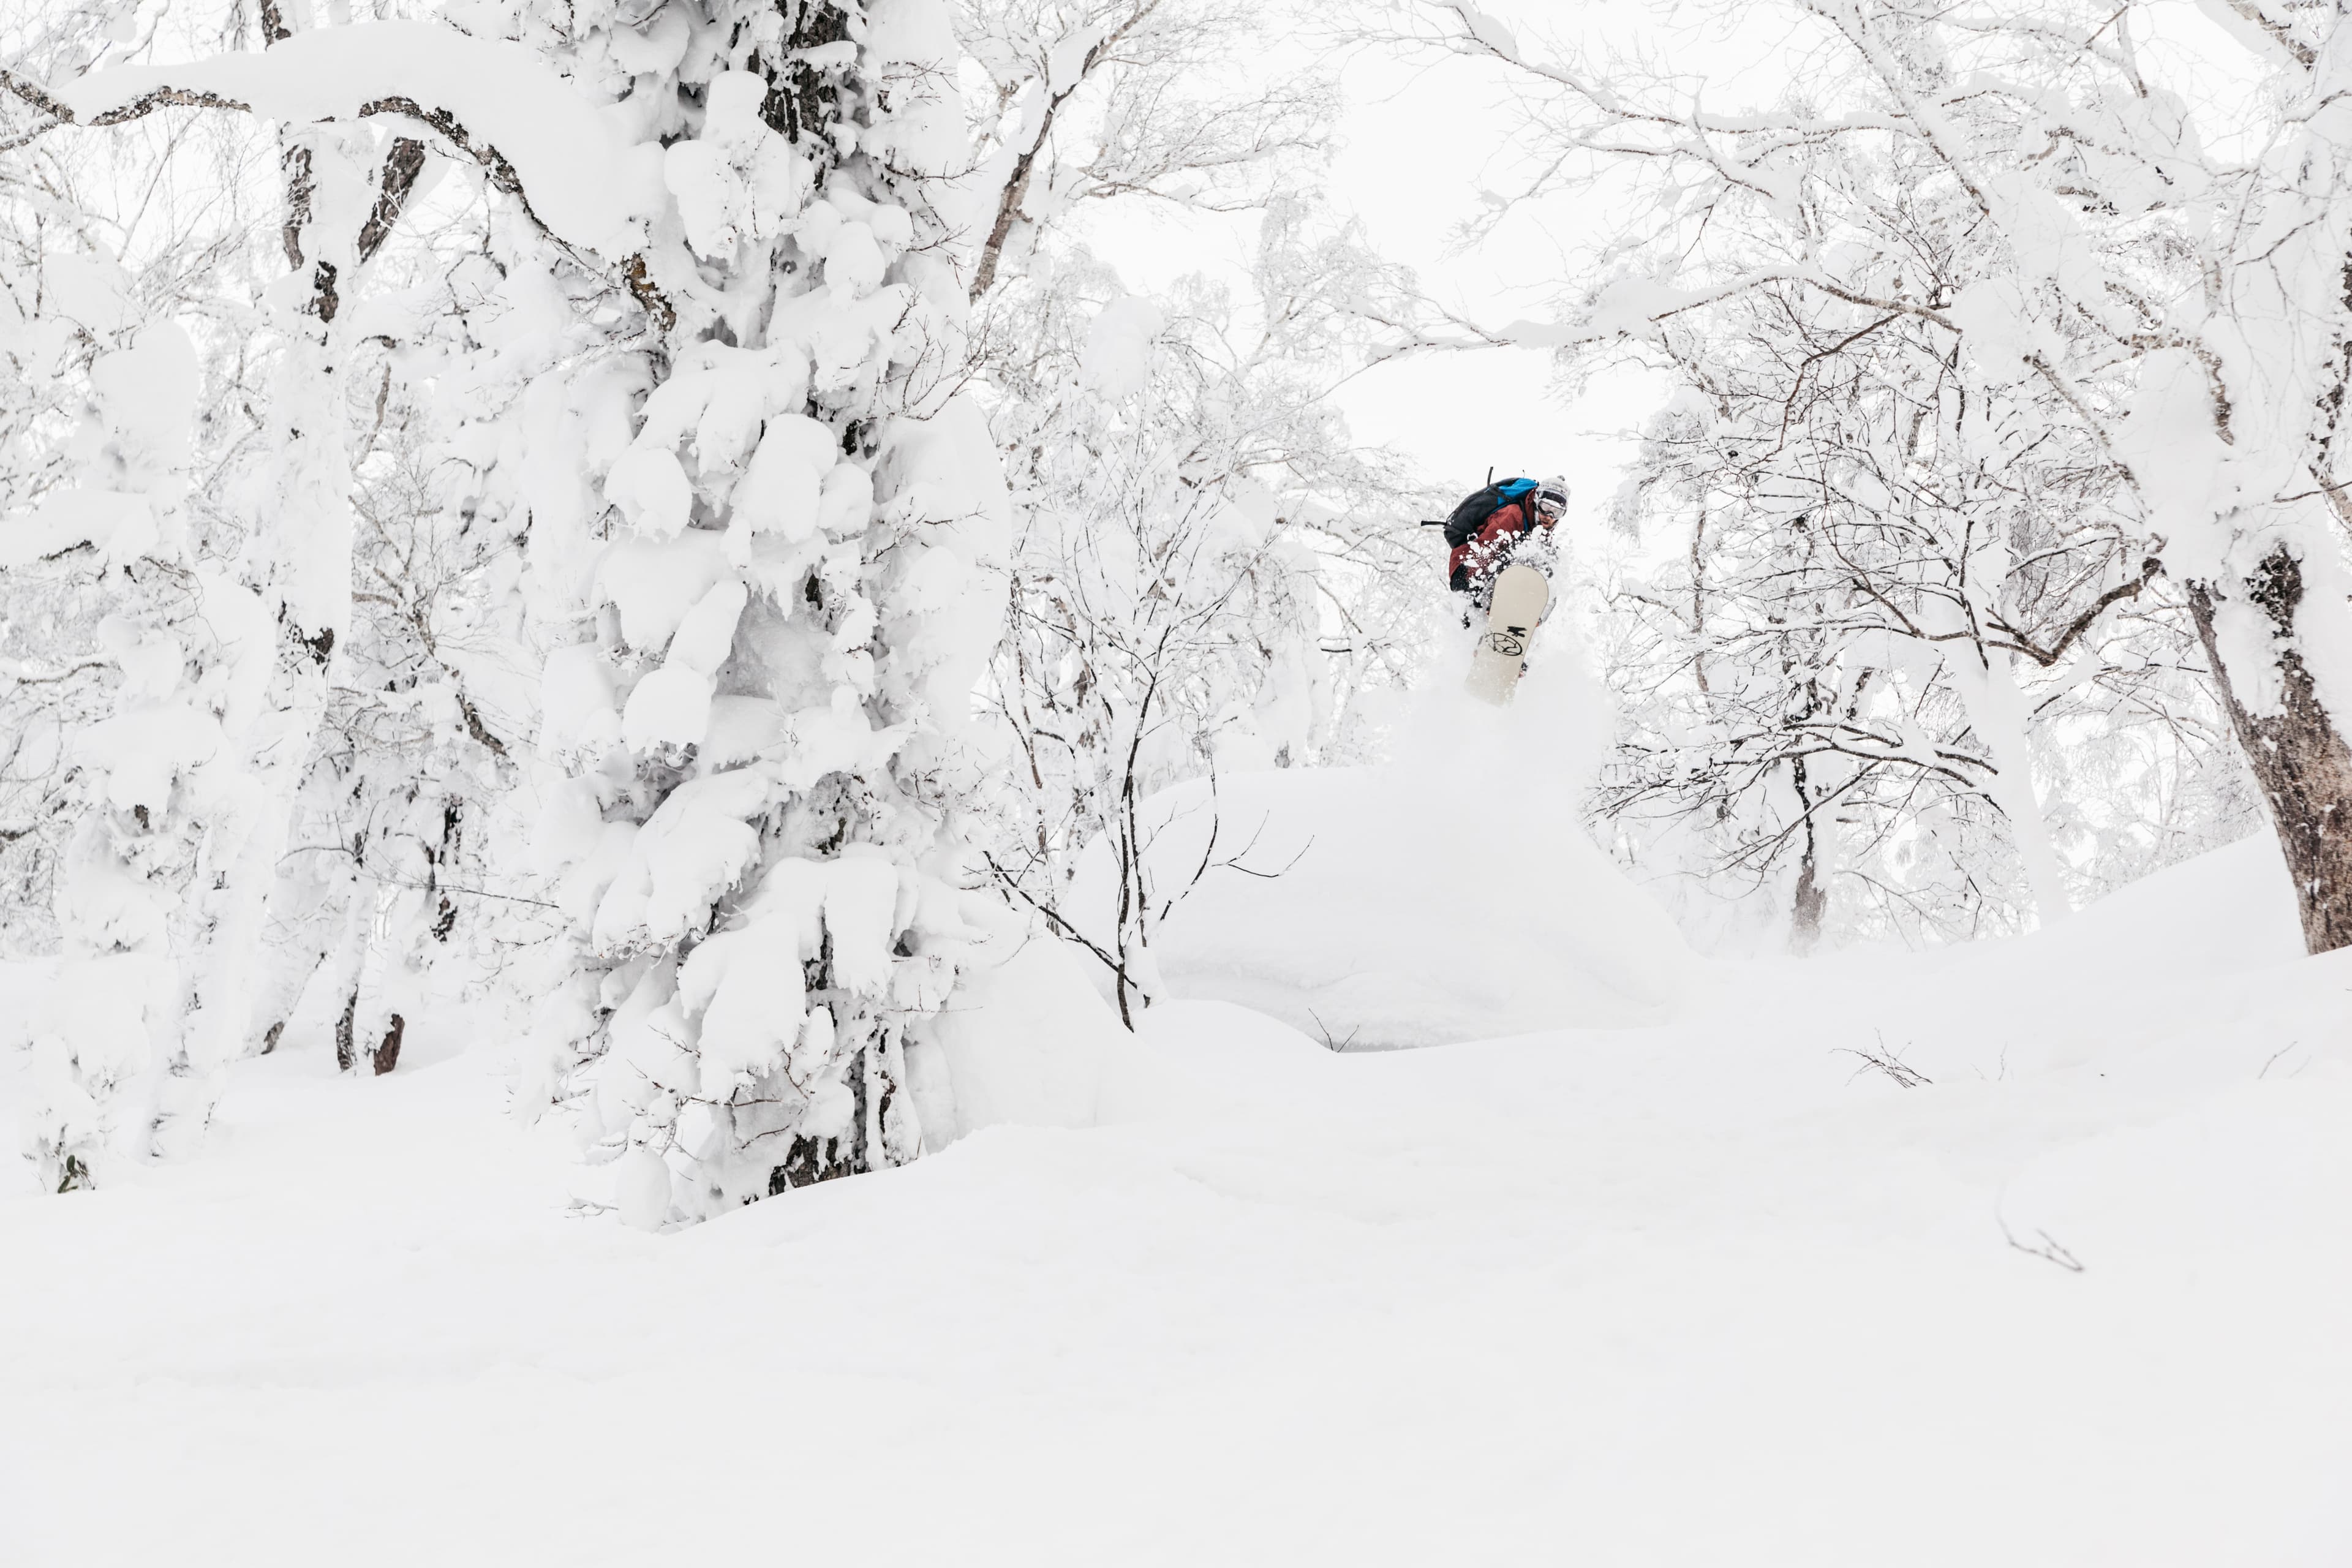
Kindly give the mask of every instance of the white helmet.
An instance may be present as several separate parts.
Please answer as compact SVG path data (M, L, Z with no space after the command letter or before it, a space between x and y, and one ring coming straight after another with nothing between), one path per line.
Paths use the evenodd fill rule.
M1536 489L1533 504L1537 514L1554 521L1564 512L1569 497L1568 486L1564 478L1555 477L1545 480Z

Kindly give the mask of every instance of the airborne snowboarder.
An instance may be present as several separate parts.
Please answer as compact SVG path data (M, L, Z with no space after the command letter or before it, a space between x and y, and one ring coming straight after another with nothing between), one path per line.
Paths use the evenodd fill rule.
M1521 478L1489 483L1459 504L1443 525L1451 549L1448 564L1450 588L1469 597L1465 626L1484 616L1487 627L1475 654L1468 685L1473 694L1496 704L1508 701L1524 669L1526 647L1549 607L1552 532L1564 510L1569 494L1563 479L1540 481Z

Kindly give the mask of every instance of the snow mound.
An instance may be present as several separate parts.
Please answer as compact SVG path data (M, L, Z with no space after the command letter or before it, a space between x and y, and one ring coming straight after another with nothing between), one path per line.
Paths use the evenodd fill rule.
M2049 963L2068 966L2126 966L2165 973L2233 973L2301 958L2305 951L2293 883L2274 835L2266 829L2235 844L2193 858L2118 889L2043 931L2032 950Z
M1151 936L1151 955L1169 995L1237 1003L1348 1049L1414 1047L1567 1026L1622 1026L1663 1021L1679 993L1691 955L1667 914L1618 869L1580 826L1579 804L1607 737L1603 703L1563 636L1549 662L1536 665L1509 710L1486 710L1447 685L1422 695L1398 739L1396 762L1374 768L1271 771L1192 783L1155 795L1139 809L1151 904L1181 896ZM1112 929L1118 892L1111 854L1099 845L1083 860L1069 902L1079 928L1097 937Z
M2065 919L2029 934L1906 952L1889 944L1864 944L1811 961L1817 969L1834 972L1842 986L1873 987L1896 973L1909 984L1933 974L1942 984L1989 987L1999 994L1987 1004L2027 1014L2043 1012L2085 990L2085 976L2096 976L2095 997L2120 982L2165 989L2268 969L2305 956L2294 889L2274 837L2267 831L2189 858L2103 896Z
M1010 1125L1079 1129L1182 1112L1198 1096L1142 1052L1117 1018L1088 989L1078 968L1082 955L1051 937L1036 937L985 948L965 976L955 1005L929 1021L928 1038L908 1047L908 1066L927 1148L937 1150L984 1127Z
M1156 1005L1131 1040L1068 976L1069 950L1012 934L908 1067L953 1078L933 1152L909 1167L803 1189L667 1237L566 1215L576 1149L560 1117L515 1129L505 1025L470 1005L434 1009L389 1078L338 1074L326 1041L329 998L276 1055L240 1062L206 1155L63 1199L0 1183L0 1258L37 1289L1 1292L0 1381L0 1562L314 1563L370 1527L350 1563L595 1564L766 1560L782 1516L808 1552L874 1563L1197 1564L1801 1563L1816 1568L2345 1563L2352 1372L2340 1310L2352 1282L2352 1044L2341 1026L2352 952L2275 963L2229 928L2292 903L2260 840L2152 877L2052 932L1955 949L1693 964L1714 983L1663 1028L1559 1033L1387 1054L1340 1053L1225 1001ZM21 1041L47 966L0 963L0 1121L23 1100ZM581 1487L582 1432L691 1432L635 1446L623 1484ZM1904 1089L1846 1051L1902 1048L1933 1080ZM667 1506L719 1493L767 1498L761 1509ZM2087 969L2066 952L2163 966Z

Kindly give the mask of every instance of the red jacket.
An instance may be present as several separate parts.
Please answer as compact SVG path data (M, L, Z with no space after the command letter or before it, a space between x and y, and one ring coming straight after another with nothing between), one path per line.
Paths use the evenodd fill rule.
M1535 516L1531 499L1506 503L1492 514L1475 535L1451 552L1448 565L1449 581L1457 588L1466 588L1469 583L1492 573L1511 548L1511 537L1528 531L1532 524L1549 534L1555 523Z

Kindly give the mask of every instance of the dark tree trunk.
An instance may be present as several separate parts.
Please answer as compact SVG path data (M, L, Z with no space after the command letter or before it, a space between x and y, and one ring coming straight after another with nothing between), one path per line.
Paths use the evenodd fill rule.
M334 1034L337 1064L340 1071L350 1071L354 1068L357 1058L355 1041L355 1019L359 994L355 986L347 996L346 1005L336 1024Z
M1792 901L1790 948L1794 956L1808 956L1819 943L1829 893L1820 879L1819 850L1814 818L1818 804L1811 793L1809 772L1804 756L1790 758L1790 775L1800 811L1802 837L1797 880ZM1808 721L1821 709L1817 684L1808 679L1800 718Z
M2302 563L2283 544L2238 588L2271 625L2277 639L2276 671L2283 693L2276 712L2256 714L2246 710L2223 660L2214 627L2220 600L2211 584L2191 584L2189 596L2193 616L2226 710L2266 802L2295 888L2307 952L2318 954L2352 945L2352 749L2324 704L2299 648L2296 617L2305 595Z
M388 1026L382 1040L371 1055L373 1075L382 1076L394 1071L398 1061L404 1033L404 1016L398 1013L390 1015Z
M1819 943L1827 901L1827 890L1819 879L1817 859L1811 822L1806 823L1807 844L1800 858L1798 877L1792 901L1790 948L1795 956L1808 956Z
M874 1167L866 1142L867 1089L864 1072L855 1072L849 1080L855 1107L849 1130L839 1138L823 1139L804 1134L794 1135L782 1163L771 1170L768 1189L770 1197L797 1188L866 1172ZM884 1105L887 1110L889 1091L886 1087Z

